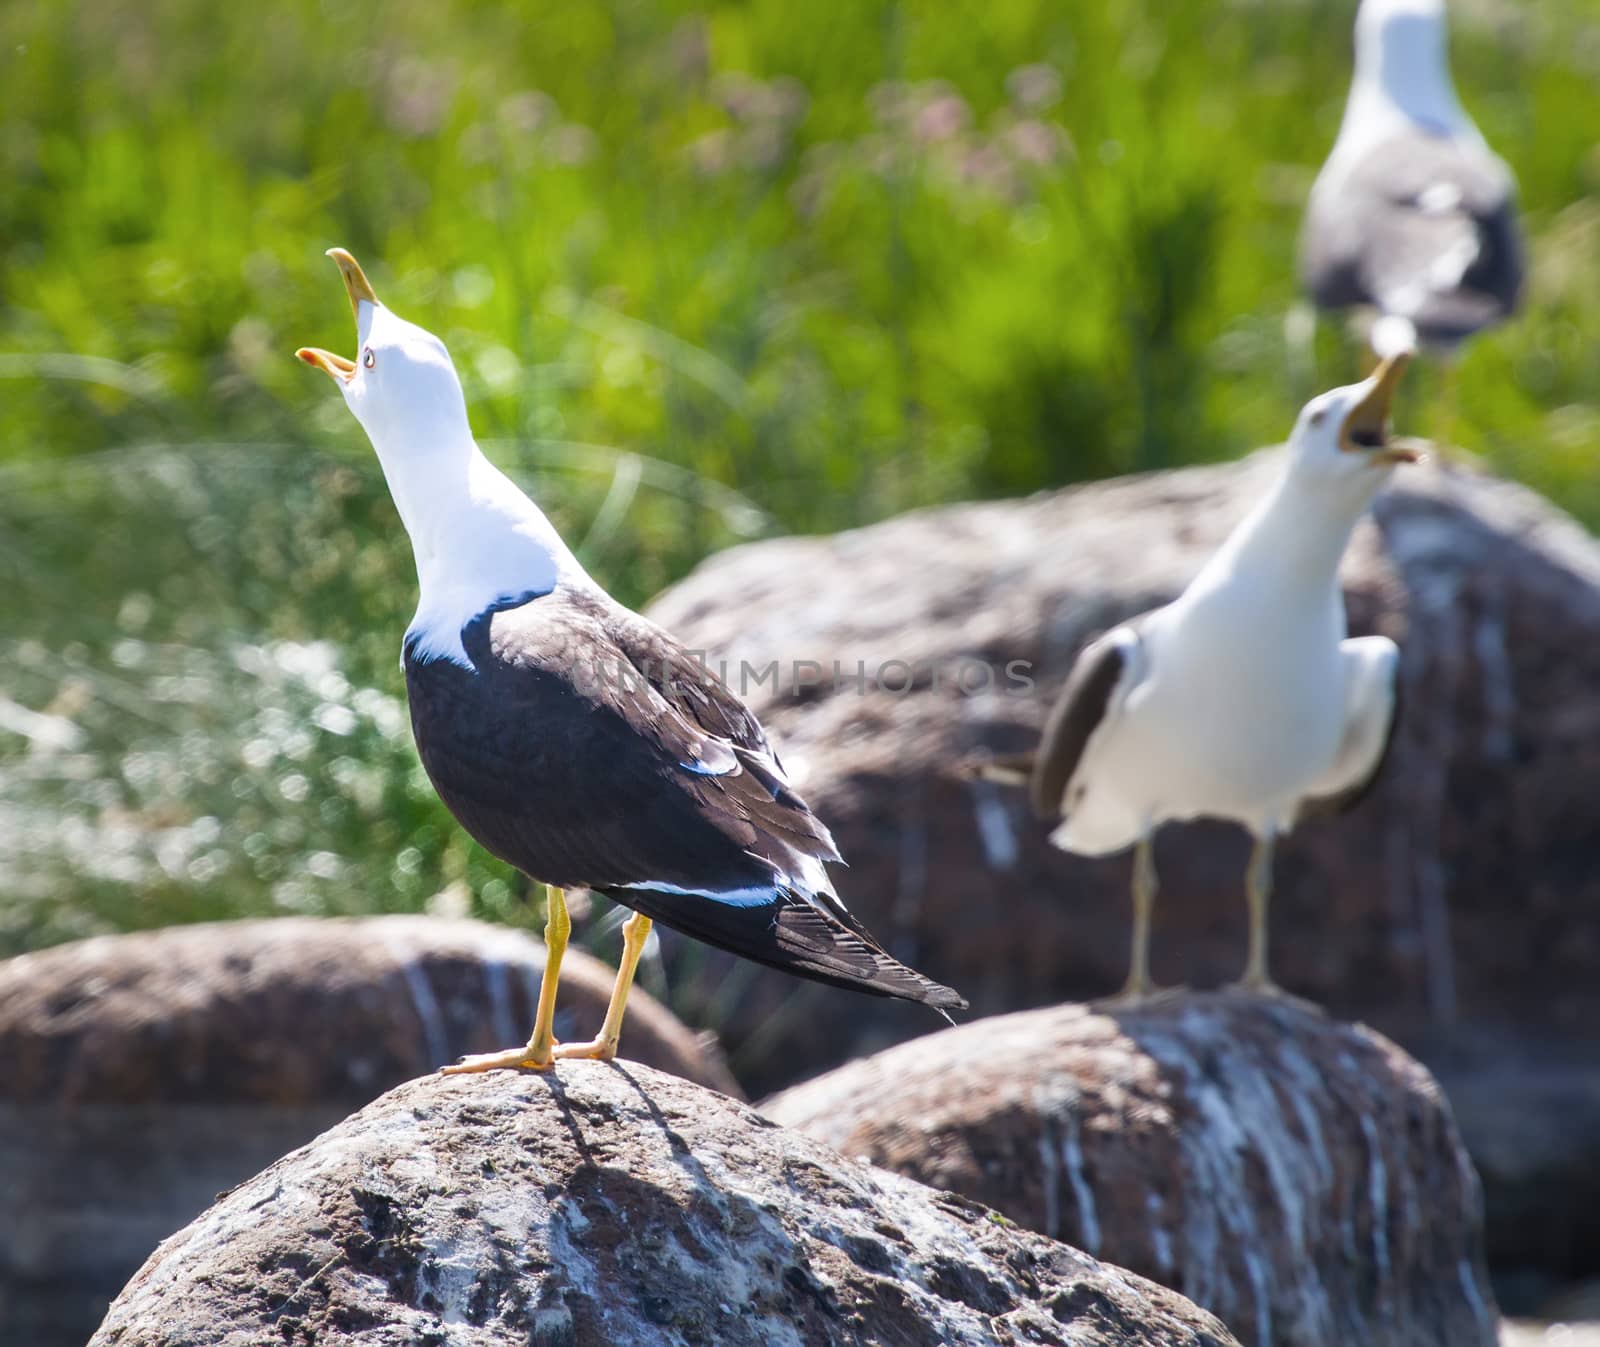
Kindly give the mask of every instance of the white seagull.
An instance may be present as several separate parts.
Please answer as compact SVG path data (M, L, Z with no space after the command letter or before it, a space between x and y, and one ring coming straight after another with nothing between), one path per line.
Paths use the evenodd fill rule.
M508 1068L548 1069L556 1059L614 1057L636 965L655 919L734 953L823 983L923 1003L943 1013L966 1006L962 997L891 958L833 891L825 866L840 859L827 829L792 788L759 722L713 673L663 630L614 601L584 570L537 506L480 451L471 433L463 391L443 342L384 307L351 254L332 248L357 322L358 359L304 347L296 355L331 376L373 445L415 553L421 600L405 636L402 658L415 741L428 776L451 813L485 849L549 886L546 966L532 1034L525 1045L442 1068L448 1073ZM552 1030L556 987L570 925L562 889L589 887L631 909L617 982L599 1036L587 1043L556 1045Z
M1448 62L1445 0L1362 0L1355 25L1355 72L1338 138L1313 187L1300 242L1302 283L1320 309L1363 308L1377 311L1368 340L1379 357L1423 346L1445 350L1514 313L1521 296L1524 268L1513 174L1488 146L1457 98Z
M1396 720L1398 648L1385 636L1349 639L1337 567L1355 523L1399 463L1414 461L1418 454L1388 437L1388 412L1406 357L1390 357L1366 382L1324 393L1304 407L1289 438L1283 472L1272 491L1235 530L1178 599L1112 630L1081 651L1044 731L1029 782L1035 807L1043 817L1060 820L1050 839L1065 851L1102 856L1136 844L1132 957L1123 997L1134 1001L1150 992L1147 934L1157 882L1152 853L1153 835L1164 822L1207 816L1240 822L1256 839L1247 874L1251 942L1242 986L1255 991L1274 992L1267 964L1267 914L1274 843L1310 805L1348 805L1363 793L1382 765Z

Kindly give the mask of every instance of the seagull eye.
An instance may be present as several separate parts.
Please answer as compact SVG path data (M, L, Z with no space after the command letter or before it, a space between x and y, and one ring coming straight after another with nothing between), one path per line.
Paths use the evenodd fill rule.
M375 367L375 355L372 349L368 348L365 352L363 358L363 366L369 370Z
M1314 428L1319 426L1326 420L1326 408L1320 408L1311 412L1309 419L1309 425ZM368 355L370 368L370 360L371 354L369 350Z

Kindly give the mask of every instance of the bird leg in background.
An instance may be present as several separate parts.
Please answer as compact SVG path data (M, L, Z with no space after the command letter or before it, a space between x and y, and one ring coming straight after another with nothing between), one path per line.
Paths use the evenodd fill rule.
M1130 966L1126 982L1115 998L1115 1002L1132 1004L1148 998L1155 989L1150 978L1148 960L1149 934L1153 904L1159 888L1153 853L1153 833L1147 833L1139 841L1135 851L1132 884L1133 914Z
M607 1061L616 1056L626 1004L637 966L652 927L652 919L635 912L623 925L624 949L616 980L600 1034L588 1043L563 1045L555 1050L555 1057L560 1060L580 1058Z
M547 919L545 931L546 956L534 1026L530 1039L523 1047L502 1052L464 1057L460 1062L440 1068L442 1074L459 1074L483 1072L499 1068L546 1070L553 1064L553 1021L560 968L571 931L571 923L562 888L550 885L547 889Z
M1275 836L1270 834L1255 839L1246 874L1246 888L1249 910L1249 943L1246 969L1239 986L1248 991L1265 994L1276 994L1279 990L1269 977L1267 960L1268 908L1272 884L1272 871Z

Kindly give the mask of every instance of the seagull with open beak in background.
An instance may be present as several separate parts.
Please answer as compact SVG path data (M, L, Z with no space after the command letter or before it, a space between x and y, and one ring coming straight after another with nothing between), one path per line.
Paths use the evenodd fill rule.
M628 992L653 919L736 954L828 984L923 1003L943 1013L967 1003L888 955L833 891L825 866L840 859L828 830L793 789L758 720L720 680L666 632L612 600L587 574L537 506L481 452L472 435L462 386L442 341L385 308L350 253L331 249L355 314L359 350L355 360L310 347L296 354L331 377L373 445L414 552L421 598L404 640L402 658L415 741L431 782L458 821L486 850L547 885L546 965L532 1033L525 1045L442 1068L449 1073L508 1068L546 1069L558 1058L615 1056ZM570 927L563 889L591 888L631 909L618 977L600 1034L587 1044L556 1044L552 1028L557 982Z
M1364 792L1386 757L1397 719L1397 646L1383 635L1349 639L1337 568L1354 526L1396 466L1419 456L1389 436L1389 408L1407 358L1394 355L1363 383L1326 392L1304 407L1290 435L1281 475L1266 498L1241 522L1181 596L1169 604L1111 630L1080 652L1033 758L1030 785L1036 811L1057 823L1050 839L1063 850L1099 856L1134 846L1132 958L1122 997L1135 1001L1152 992L1148 961L1150 913L1157 889L1152 839L1163 822L1208 816L1240 822L1255 838L1246 878L1250 936L1243 988L1273 993L1267 958L1267 916L1274 842L1311 805L1348 806Z

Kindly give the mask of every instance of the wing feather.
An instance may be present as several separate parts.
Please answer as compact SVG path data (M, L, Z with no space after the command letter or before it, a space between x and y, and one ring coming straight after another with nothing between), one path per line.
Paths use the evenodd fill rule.
M877 995L915 1001L944 1011L965 1009L968 1003L958 993L926 978L895 959L848 913L838 915L788 890L776 891L769 903L736 905L709 901L698 895L684 895L654 890L607 893L610 897L703 942L750 959L824 983Z
M1079 655L1046 724L1032 769L1030 792L1036 815L1047 820L1061 817L1064 798L1093 733L1098 728L1140 645L1136 626L1125 623L1089 645Z

